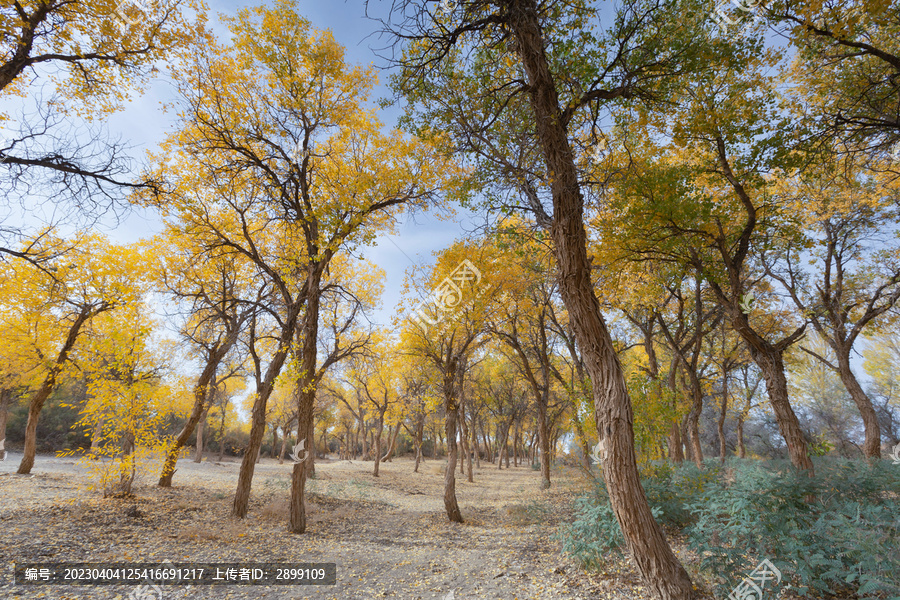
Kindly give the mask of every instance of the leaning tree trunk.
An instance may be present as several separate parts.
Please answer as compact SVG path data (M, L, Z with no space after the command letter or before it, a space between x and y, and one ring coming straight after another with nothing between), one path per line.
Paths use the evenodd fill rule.
M56 386L57 378L67 360L68 356L75 344L81 328L85 322L102 310L98 308L91 309L82 308L70 327L65 341L54 363L51 367L40 388L35 392L30 401L25 434L23 457L17 472L19 474L29 474L33 466L36 452L36 429L40 413L44 404Z
M235 326L232 334L225 339L222 344L210 351L203 370L198 378L193 390L194 402L191 414L168 451L158 483L159 487L171 487L172 480L180 451L185 445L199 423L205 423L206 418L214 396L216 385L216 370L224 357L236 342L238 331ZM203 431L197 430L197 455L194 462L199 462L198 458L202 457Z
M395 452L396 448L396 444L399 433L401 427L401 423L399 420L390 436L389 441L389 445L388 449L385 454L381 458L381 462L392 462L392 458Z
M251 429L249 443L242 459L237 486L232 509L232 516L239 518L245 518L248 511L251 486L256 462L266 427L266 410L268 400L274 388L275 382L286 360L297 319L296 311L291 310L282 329L278 347L268 367L262 384L257 391L251 414Z
M864 426L865 440L863 448L864 454L868 459L881 459L881 434L877 416L871 401L857 380L850 366L849 351L845 352L838 351L838 359L839 375L860 413Z
M783 351L779 351L773 348L766 348L767 352L748 344L753 359L760 368L765 379L769 401L773 408L780 431L786 443L791 461L796 468L806 471L810 477L814 477L814 466L809 456L806 440L801 428L797 417L790 404L788 392L788 388L783 359Z
M612 340L602 316L591 278L591 269L587 254L587 237L584 225L584 204L574 158L566 129L566 123L546 54L535 0L508 2L509 22L529 85L529 95L546 168L553 173L550 185L553 202L553 213L550 231L557 263L561 295L572 320L578 345L582 349L586 368L592 382L597 430L606 447L604 474L611 503L630 552L645 582L655 595L662 600L689 600L695 597L691 579L671 549L662 530L654 518L640 481L634 445L633 412L622 369Z

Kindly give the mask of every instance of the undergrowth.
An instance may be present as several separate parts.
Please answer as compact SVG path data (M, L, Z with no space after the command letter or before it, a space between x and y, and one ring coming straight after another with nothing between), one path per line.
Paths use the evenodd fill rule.
M858 461L823 459L815 461L816 478L811 479L782 462L730 461L722 468L716 460L705 464L702 471L692 464L676 467L662 463L646 469L642 481L655 517L662 524L683 533L690 548L700 557L700 568L713 583L718 596L725 596L764 559L769 559L784 575L779 587L791 589L787 597L804 598L855 598L900 600L900 506L900 470L887 461L871 464ZM577 500L574 521L560 533L563 550L589 568L599 567L610 553L621 553L625 544L604 486L601 482L592 493Z

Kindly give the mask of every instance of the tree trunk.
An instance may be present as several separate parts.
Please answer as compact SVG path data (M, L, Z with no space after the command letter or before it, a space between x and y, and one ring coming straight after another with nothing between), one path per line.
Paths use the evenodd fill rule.
M418 469L423 457L422 449L424 433L425 417L424 413L420 413L417 417L416 421L415 438L416 455L415 462L414 472L418 472Z
M235 327L232 335L228 337L218 346L213 348L209 353L203 370L198 378L193 390L194 402L190 416L168 451L158 483L158 487L170 487L181 448L185 445L197 426L201 421L205 423L206 417L214 397L216 385L216 372L220 363L231 348L236 342L239 330ZM197 455L194 462L201 462L196 459L202 456L202 431L197 431ZM223 406L223 430L225 416ZM220 444L225 444L223 439Z
M279 454L279 464L283 464L288 442L289 437L290 433L290 429L288 425L282 426L282 435L283 433L281 448Z
M396 448L396 443L399 433L401 426L401 422L397 422L390 436L389 441L389 446L387 452L381 458L381 462L391 462L391 460Z
M239 518L244 518L248 511L250 493L255 466L266 427L266 409L268 400L274 388L275 382L285 362L290 346L297 320L297 314L295 310L291 310L282 329L278 347L268 367L262 385L258 388L251 414L251 427L249 443L242 459L232 510L232 516Z
M864 424L865 440L863 448L864 455L869 459L881 459L881 432L876 413L871 401L857 380L851 368L848 348L846 352L837 351L838 359L839 375L860 413Z
M690 438L689 433L689 415L685 415L682 420L680 426L680 436L682 447L685 451L685 459L689 460L693 460L693 448L689 441Z
M384 411L379 416L376 428L374 431L375 448L374 455L374 464L373 477L379 477L379 466L381 462L381 456L382 436L384 417Z
M67 360L68 356L75 344L81 328L86 321L100 312L106 305L96 308L81 307L82 308L69 328L66 339L54 363L50 368L48 373L39 389L35 392L30 401L25 434L23 457L17 472L19 474L29 474L33 466L36 452L36 430L40 413L45 402L55 388L58 376Z
M723 372L723 387L722 404L717 426L719 442L720 463L724 464L726 459L726 443L724 426L727 414L728 402L728 379L727 372Z
M276 448L278 440L277 431L278 433L278 426L275 424L273 424L272 439L272 443L270 449L270 458L274 459L276 456Z
M207 424L207 417L209 409L209 405L207 405L197 426L195 453L193 461L196 463L201 463L204 451L205 442L204 435Z
M222 408L222 418L221 423L219 429L219 437L220 441L219 448L219 454L216 462L222 462L224 457L225 447L225 424L226 418L227 400L226 403Z
M11 390L3 389L0 393L0 447L4 447L8 417L8 408L11 402L12 394ZM3 454L5 459L5 450L2 450Z
M457 430L458 407L455 405L447 408L446 427L446 433L448 449L448 462L445 473L444 492L444 504L449 519L454 522L462 523L463 521L457 501L455 487L455 471L458 455L458 450L456 440Z
M814 477L814 469L813 464L808 454L807 444L798 419L789 402L788 389L783 358L783 351L779 351L773 348L768 348L769 352L764 352L748 343L752 357L763 373L770 402L774 410L779 429L786 443L792 464L799 469L805 470L810 477Z
M550 230L557 262L561 296L570 315L592 384L597 430L608 451L603 470L611 503L638 570L651 591L661 600L689 600L695 597L691 579L672 551L662 530L654 519L640 481L634 446L633 413L621 365L600 310L591 279L591 269L587 254L587 237L584 225L584 205L579 178L556 88L547 59L535 0L522 0L508 4L509 22L529 85L529 95L546 167L553 175L550 185L553 202L553 215Z
M699 427L699 418L702 413L703 403L703 392L701 383L697 374L688 364L683 371L683 380L685 375L688 377L688 386L691 392L691 397L692 401L691 408L687 416L687 427L691 451L691 457L699 470L703 468L703 454L700 440Z
M550 434L547 419L547 408L549 401L549 390L547 386L542 391L542 398L538 405L538 439L540 446L541 480L540 489L548 489L551 487L550 474L550 462L551 458L550 447Z
M322 270L328 262L321 261L309 263L305 289L306 301L305 313L300 328L297 332L298 337L296 347L301 349L300 360L300 376L298 382L298 439L301 434L309 441L308 446L314 444L314 423L313 418L316 390L316 380L318 328ZM309 459L294 467L292 474L289 528L292 533L305 533L306 527L305 484L313 469L312 454L308 452Z
M481 469L480 449L479 444L477 433L477 420L474 414L472 418L471 437L471 442L473 449L475 459L476 467L477 468ZM471 463L470 465L470 472L471 470Z
M459 409L459 413L461 429L461 435L462 449L465 457L465 461L468 472L467 479L469 483L474 482L472 467L472 463L471 448L469 447L468 432L468 427L465 414L465 362L462 362L462 367L460 368L459 389L460 404Z
M451 357L445 367L443 377L443 390L445 401L445 410L446 414L445 429L447 441L448 457L448 462L445 473L444 492L444 504L449 519L453 522L462 523L463 521L457 500L455 486L455 470L458 457L458 450L456 441L459 404L456 388L457 382L458 359Z

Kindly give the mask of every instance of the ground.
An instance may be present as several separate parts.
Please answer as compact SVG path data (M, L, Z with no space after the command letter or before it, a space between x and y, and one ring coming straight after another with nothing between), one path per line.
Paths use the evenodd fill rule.
M561 553L556 534L560 525L571 519L572 501L587 489L586 477L575 469L554 468L551 490L539 490L539 473L526 466L501 471L489 463L475 469L475 483L457 477L457 493L465 524L450 524L443 509L441 461L427 461L416 474L410 460L398 459L381 465L381 477L373 478L371 461L318 461L315 479L309 482L309 527L305 535L287 533L290 464L266 458L256 467L249 515L243 522L229 517L239 466L238 460L194 462L181 459L171 489L158 489L149 475L139 482L133 499L112 499L86 488L86 471L71 458L38 457L32 476L15 475L21 455L11 454L0 466L0 561L8 566L0 576L0 597L15 599L50 598L57 600L158 600L195 599L372 599L376 598L477 600L486 599L647 599L634 571L623 562L611 563L608 574L588 574ZM61 586L13 585L12 563L35 562L164 562L335 562L338 582L333 586L162 586L155 595L135 593L135 586Z

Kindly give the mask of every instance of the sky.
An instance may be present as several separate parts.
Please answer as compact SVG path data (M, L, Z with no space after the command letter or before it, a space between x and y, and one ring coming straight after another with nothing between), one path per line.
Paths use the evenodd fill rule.
M370 317L378 324L389 325L401 297L400 292L406 271L414 262L419 265L432 263L434 252L446 247L474 227L473 216L461 211L455 221L439 220L430 215L420 215L398 227L396 234L379 236L375 246L364 250L363 256L383 269L386 275L381 309ZM374 65L379 71L379 82L374 91L373 100L391 95L386 85L389 73L386 62L377 56L377 51L388 43L376 35L381 26L377 21L367 17L363 0L298 0L300 12L318 29L330 29L335 38L345 49L348 62L361 65ZM164 112L161 104L174 98L174 90L162 71L144 95L133 100L123 111L112 116L106 124L113 137L119 136L131 147L130 156L141 159L147 151L155 151L173 124L173 118ZM131 243L161 230L161 220L151 211L136 211L114 227L107 225L103 231L117 242ZM257 2L214 0L209 3L211 17L221 13L233 15L242 8L256 6ZM396 125L399 111L396 107L379 111L379 118L388 128ZM390 2L373 0L370 5L370 14L384 13ZM216 18L212 28L221 39L227 39L228 31Z

